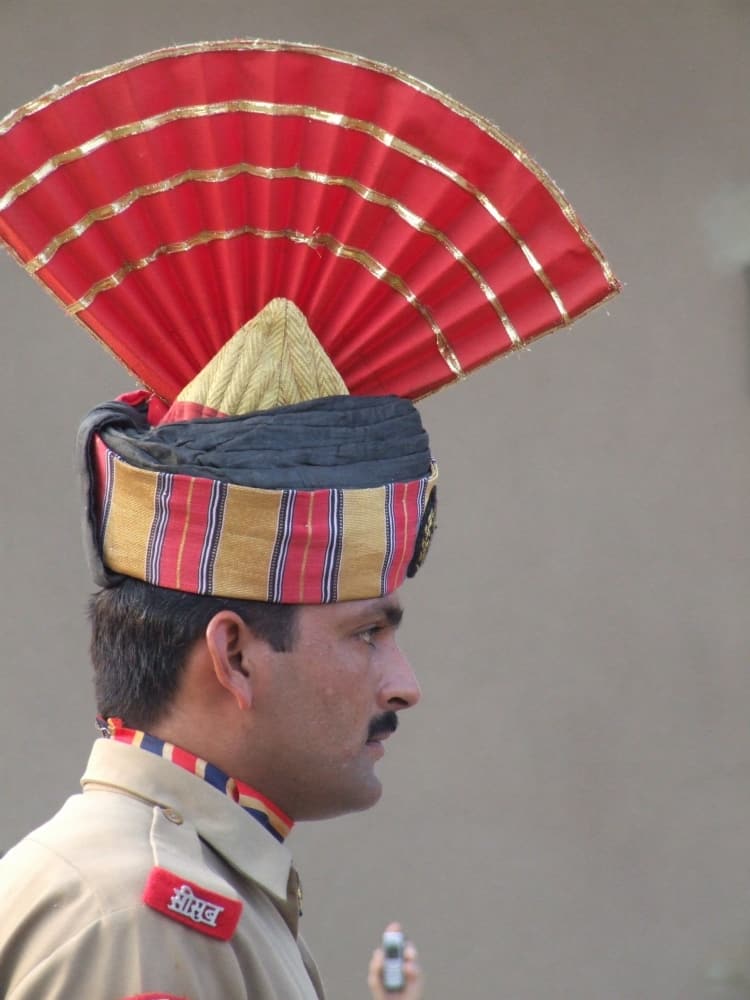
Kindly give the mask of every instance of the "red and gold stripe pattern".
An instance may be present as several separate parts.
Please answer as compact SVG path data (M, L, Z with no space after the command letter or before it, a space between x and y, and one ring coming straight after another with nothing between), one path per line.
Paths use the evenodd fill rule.
M382 64L332 50L288 43L237 41L169 48L79 78L0 120L0 236L25 266L143 382L169 403L239 328L274 298L285 297L299 305L351 393L420 398L504 353L567 324L620 288L601 253L558 188L518 144L480 116L425 84Z
M104 561L110 570L159 586L194 593L279 603L322 603L369 598L390 593L403 583L416 546L420 525L437 478L436 466L426 478L365 489L265 490L181 474L151 471L131 466L95 436L93 450L96 469L99 539Z
M126 727L121 719L111 718L106 720L106 736L119 742L136 746L162 757L203 779L229 797L257 820L281 843L286 838L294 825L293 821L267 798L248 785L226 775L216 766L185 750L145 732Z

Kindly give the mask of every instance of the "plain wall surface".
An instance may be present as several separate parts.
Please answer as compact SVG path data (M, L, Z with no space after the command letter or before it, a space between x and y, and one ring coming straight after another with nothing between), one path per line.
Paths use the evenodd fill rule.
M514 2L268 2L1 0L0 5L0 115L83 71L172 43L245 36L316 42L386 61L450 93L518 139L562 187L626 285L623 295L577 324L425 401L421 408L441 468L439 530L425 568L405 589L404 643L423 682L423 702L406 716L381 765L385 796L372 812L297 828L290 842L303 877L306 904L303 926L334 1000L366 996L365 965L385 921L399 917L420 945L431 998L526 1000L696 1000L750 996L750 910L750 541L750 305L745 274L750 255L750 5L739 0ZM7 847L76 789L94 733L84 606L91 587L81 552L72 445L79 420L91 406L130 387L129 377L4 254L0 259L2 313L0 530L3 693L0 702L0 847Z

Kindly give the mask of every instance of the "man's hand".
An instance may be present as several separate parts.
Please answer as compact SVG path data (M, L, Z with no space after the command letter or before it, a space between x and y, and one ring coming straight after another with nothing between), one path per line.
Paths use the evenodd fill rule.
M396 992L389 992L384 989L382 981L382 974L384 959L384 955L382 947L375 950L370 961L368 972L368 984L373 1000L422 1000L424 993L424 977L418 961L417 950L411 942L407 942L404 949L404 968L405 986L403 990ZM385 929L391 931L401 931L400 923L390 923Z

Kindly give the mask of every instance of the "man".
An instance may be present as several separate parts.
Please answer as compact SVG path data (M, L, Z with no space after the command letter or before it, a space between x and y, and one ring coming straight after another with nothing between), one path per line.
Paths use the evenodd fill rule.
M413 399L453 382L492 358L566 322L617 290L617 282L560 192L513 142L456 103L397 71L347 54L283 43L231 42L167 49L80 77L0 121L0 233L22 262L148 386L90 412L79 433L86 544L98 591L91 604L93 662L102 736L94 746L79 794L0 862L0 993L8 1000L149 998L311 1000L324 996L318 972L298 932L303 892L284 839L295 822L370 808L382 794L376 767L401 713L419 700L417 680L397 644L402 584L422 566L434 531L437 470ZM416 1000L422 986L413 950L406 952L406 998ZM370 991L381 996L378 953L370 968Z
M84 793L71 799L52 821L25 839L3 862L0 985L8 999L79 996L240 997L321 997L319 975L297 931L303 893L283 841L295 821L330 817L372 806L382 793L375 769L400 712L419 701L419 686L395 639L403 612L397 586L414 560L431 519L429 501L435 477L425 434L413 405L397 398L324 397L279 408L189 422L146 419L148 400L140 397L99 407L83 422L81 450L90 522L90 556L102 588L92 601L92 658L104 739L95 744L82 784ZM257 586L324 590L333 585L325 556L335 541L340 550L335 586L360 588L373 596L318 604L284 604L258 600ZM294 304L275 300L235 336L245 341L264 338L280 316L290 354L302 353L310 332ZM190 593L147 581L176 571L168 542L177 538L180 580L205 572L209 536L216 553L210 569L217 586L241 589L242 598ZM226 378L230 344L214 360L210 379L201 373L174 404L205 407ZM381 503L399 468L405 518ZM330 416L357 445L353 463L346 448L331 449ZM221 520L198 505L213 493L223 494ZM264 539L259 523L271 506L273 528ZM289 486L303 466L306 490ZM236 553L252 550L252 561L236 560ZM394 574L390 565L399 550L401 568ZM293 556L304 550L304 568ZM339 511L334 531L329 512Z
M415 407L401 399L334 396L266 411L188 422L147 423L145 399L99 406L83 424L81 452L89 502L91 558L104 585L92 601L92 657L104 738L95 744L79 795L3 860L0 985L8 1000L45 996L322 997L319 975L297 932L302 890L283 841L295 821L328 817L373 806L382 791L374 769L402 711L419 701L419 685L395 638L403 612L397 586L380 593L392 554L401 550L413 562L420 519L426 529L434 470ZM256 585L326 589L329 574L323 556L333 542L327 513L337 507L341 554L336 587L361 587L373 596L318 604L281 604L257 600ZM142 579L170 572L169 538L179 538L178 566L182 581L201 571L210 532L217 553L211 567L214 581L234 580L246 597L190 593ZM268 339L268 324L280 313L291 352L305 343L307 325L292 304L276 301L236 336ZM370 495L394 479L395 468L407 473L398 485L408 516L400 521L381 503L371 510ZM357 444L354 464L324 429L331 414ZM201 493L223 492L222 524L198 511ZM198 376L175 405L207 405L205 378ZM273 529L264 541L258 523L271 505ZM289 487L298 463L304 467L306 491ZM301 543L307 560L304 570L292 557ZM371 512L363 526L346 511ZM236 560L236 552L251 549L253 561ZM214 367L225 380L224 350ZM295 440L299 451L291 468L288 459ZM194 550L185 542L192 531L199 540ZM407 505L409 491L424 499ZM347 549L357 557L347 571ZM175 471L164 472L165 454ZM381 548L386 533L394 545Z

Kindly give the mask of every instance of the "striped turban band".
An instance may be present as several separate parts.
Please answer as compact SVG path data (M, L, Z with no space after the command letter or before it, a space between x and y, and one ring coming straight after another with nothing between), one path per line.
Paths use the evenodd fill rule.
M83 423L79 439L84 478L87 546L97 582L107 587L125 576L184 592L278 603L324 603L381 596L396 590L424 559L434 525L436 471L418 412L411 402L394 396L370 397L334 396L237 416L149 424L146 392L96 408Z

